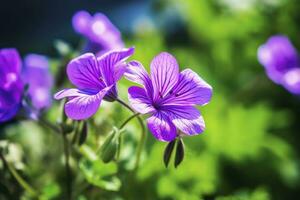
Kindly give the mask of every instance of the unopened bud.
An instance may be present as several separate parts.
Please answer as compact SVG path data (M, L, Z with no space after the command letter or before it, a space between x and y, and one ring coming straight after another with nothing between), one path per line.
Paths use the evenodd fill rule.
M174 165L176 169L178 167L183 160L184 158L185 149L184 148L184 144L182 138L179 138L177 141L176 151Z
M171 157L172 155L173 150L175 145L176 140L172 140L174 141L169 142L166 147L164 152L164 156L163 158L166 169L167 168Z
M106 163L107 163L113 160L114 159L117 152L119 140L118 138L119 136L119 131L116 129L114 129L111 133L106 139L105 141L101 147L101 152L100 156L103 162Z

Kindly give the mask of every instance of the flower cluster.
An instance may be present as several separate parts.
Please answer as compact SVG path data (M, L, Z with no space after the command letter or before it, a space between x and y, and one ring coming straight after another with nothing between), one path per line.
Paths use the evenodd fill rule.
M258 52L258 59L260 63L264 66L267 74L270 79L276 83L281 85L285 88L292 93L296 94L300 94L300 59L298 54L296 50L292 44L286 36L276 35L269 38L267 42L259 47Z
M128 89L128 97L131 106L125 105L136 115L148 115L147 123L150 131L157 140L164 141L174 141L178 136L187 135L195 135L203 132L205 128L203 117L195 106L208 104L212 95L212 87L189 68L179 72L179 66L176 60L171 54L164 52L156 56L150 64L151 73L148 75L142 64L137 61L126 62L128 58L134 54L134 48L125 48L119 31L104 14L97 13L93 16L85 11L80 11L73 15L73 28L87 39L87 44L82 54L70 61L66 69L69 80L76 87L61 90L53 96L58 100L67 98L64 108L66 115L73 120L84 120L90 118L97 112L103 99L110 102L116 101L121 102L118 98L117 82L124 76L129 80L142 85L144 87L133 86ZM52 77L49 72L49 64L46 57L34 54L27 55L24 59L23 69L21 69L22 62L18 53L15 49L2 49L0 55L0 121L6 121L15 116L21 106L29 110L29 115L38 117L38 111L51 105L50 91L53 84Z
M34 54L27 55L24 60L24 64L22 69L22 61L18 52L16 49L1 49L0 52L0 122L8 121L14 117L22 106L24 108L29 111L27 113L30 117L35 118L40 110L47 108L51 105L51 96L50 92L53 84L52 76L49 72L48 61L46 57L40 55ZM24 92L24 88L27 84L29 88L26 95L30 102L23 102L21 97L25 96Z

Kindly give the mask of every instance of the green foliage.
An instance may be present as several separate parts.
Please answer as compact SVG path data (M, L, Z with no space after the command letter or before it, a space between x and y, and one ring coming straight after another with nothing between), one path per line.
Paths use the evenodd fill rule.
M205 80L213 86L214 92L212 100L208 105L199 108L206 123L206 129L203 134L191 137L182 137L185 144L185 158L177 168L171 167L175 157L169 158L169 168L164 167L163 154L166 144L156 141L149 132L138 170L134 168L137 144L140 137L140 128L136 120L132 120L116 138L111 133L113 126L118 127L132 114L117 103L102 102L99 110L93 118L88 120L88 129L81 146L75 145L70 147L71 154L70 165L73 177L74 198L82 200L89 199L169 199L182 200L205 199L228 200L255 200L288 199L299 192L299 149L297 145L299 128L299 100L268 80L262 68L257 62L256 55L258 46L272 34L283 33L288 35L299 48L300 42L299 37L299 3L293 0L277 1L248 1L248 6L241 8L231 4L226 0L171 0L158 2L160 6L159 13L171 7L174 13L178 13L184 22L183 28L187 30L183 38L169 38L169 35L153 25L141 23L127 42L127 46L135 45L136 51L132 59L141 61L147 70L153 57L162 51L168 51L175 55L182 69L187 67L197 72ZM41 124L27 120L23 120L0 127L1 136L6 142L1 145L10 146L5 154L8 160L40 193L41 199L64 199L65 187L67 180L64 167L63 145L60 135ZM29 199L28 194L21 189L0 161L0 197L12 195L17 199ZM64 41L56 41L55 45L62 58L51 60L52 72L57 76L71 58L79 53ZM61 114L58 101L43 117L54 123ZM118 85L120 98L126 100L128 87L133 84L123 78ZM111 143L112 138L115 143L113 154L103 159L103 148ZM72 130L67 136L68 141L76 140L76 130ZM62 85L69 86L65 76Z

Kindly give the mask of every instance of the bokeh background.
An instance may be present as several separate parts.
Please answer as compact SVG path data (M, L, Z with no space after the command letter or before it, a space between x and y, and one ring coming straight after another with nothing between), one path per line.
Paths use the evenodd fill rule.
M54 76L65 78L53 89L53 93L68 84L66 76L60 76L67 59L57 49L68 47L71 52L77 52L82 38L74 32L71 22L72 16L77 10L87 10L92 13L99 12L105 13L121 31L127 46L135 46L136 52L133 58L141 61L148 70L152 58L161 51L167 51L176 56L182 68L190 67L214 87L214 93L211 103L200 108L206 123L206 131L201 135L184 138L186 146L185 161L176 169L172 166L165 169L162 158L166 143L156 141L149 132L139 169L133 172L133 166L136 144L140 133L139 126L133 122L127 127L120 161L116 163L104 164L97 158L96 149L114 125L118 125L131 114L115 103L104 103L90 124L89 134L86 143L80 147L73 147L71 165L74 178L74 199L166 199L191 200L195 199L240 200L296 199L300 194L300 170L299 166L300 138L300 98L291 94L280 86L275 84L268 79L263 68L257 61L257 48L274 34L283 34L289 37L295 46L300 48L300 3L296 0L104 0L42 0L30 0L18 1L1 1L0 12L0 47L16 47L22 55L29 53L38 53L48 55L51 59L51 69ZM66 178L63 164L62 143L61 138L50 130L30 120L14 121L0 126L0 138L2 143L10 143L8 158L31 185L41 191L44 199L64 199ZM0 167L0 199L31 199L15 182L8 172ZM60 111L58 102L53 102L52 108L45 114L49 121L55 122ZM119 85L120 96L127 101L127 88L131 83L123 79Z

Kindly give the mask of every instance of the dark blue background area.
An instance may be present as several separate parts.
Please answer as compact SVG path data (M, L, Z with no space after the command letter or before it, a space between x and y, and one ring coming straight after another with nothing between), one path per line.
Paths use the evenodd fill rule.
M86 10L92 13L98 12L102 12L107 15L116 26L120 28L123 34L130 32L131 31L133 18L134 19L143 15L149 15L152 0L67 0L15 0L11 1L2 1L0 8L0 25L1 29L0 34L0 47L15 47L23 54L33 52L53 55L53 41L56 39L62 39L72 44L78 42L79 36L74 31L72 27L71 20L74 13L79 10Z

